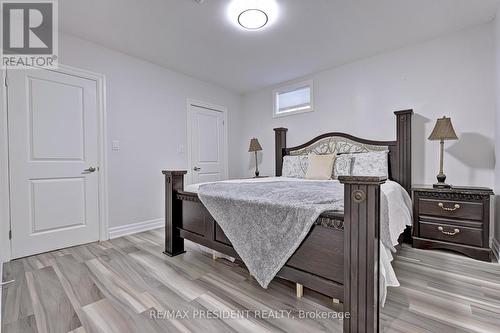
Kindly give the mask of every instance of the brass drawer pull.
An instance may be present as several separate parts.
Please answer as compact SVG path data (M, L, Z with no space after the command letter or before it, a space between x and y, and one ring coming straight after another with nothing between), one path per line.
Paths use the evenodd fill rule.
M453 232L444 231L444 228L440 226L438 228L439 232L440 231L444 234L446 235L453 236L461 232L460 231L460 230L455 228Z
M445 211L452 212L457 210L461 208L462 207L458 204L455 204L453 208L444 207L444 204L442 203L440 203L437 205Z

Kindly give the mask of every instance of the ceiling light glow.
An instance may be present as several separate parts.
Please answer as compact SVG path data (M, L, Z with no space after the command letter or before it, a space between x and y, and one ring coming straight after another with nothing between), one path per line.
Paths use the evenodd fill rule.
M227 9L228 20L242 30L261 30L270 26L276 21L278 14L278 7L275 0L232 0Z
M259 9L247 9L241 13L238 17L238 23L243 27L251 30L263 28L267 24L268 20L267 14L263 11Z

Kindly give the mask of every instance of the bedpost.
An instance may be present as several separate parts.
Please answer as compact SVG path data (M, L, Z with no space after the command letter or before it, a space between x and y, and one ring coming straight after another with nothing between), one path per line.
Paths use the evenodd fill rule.
M165 176L165 249L164 254L172 257L184 253L184 239L180 237L179 230L176 228L182 226L182 201L176 199L176 192L184 189L184 176L188 171L164 171L162 172Z
M394 112L397 119L397 144L398 158L397 162L399 166L399 174L393 176L409 193L411 190L412 182L411 178L412 170L412 122L413 110L403 110Z
M344 184L344 307L344 312L349 313L349 318L344 319L344 333L370 333L379 332L379 247L380 241L379 237L380 227L380 186L386 181L386 177L374 177L342 176L338 180Z
M284 153L284 149L286 148L286 134L288 130L287 128L276 128L274 129L275 133L275 146L276 152L275 150L276 172L276 176L281 176L282 174L282 169Z

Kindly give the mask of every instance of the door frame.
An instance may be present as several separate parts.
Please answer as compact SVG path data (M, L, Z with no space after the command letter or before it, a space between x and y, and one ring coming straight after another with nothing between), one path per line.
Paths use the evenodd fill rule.
M109 218L108 213L108 181L107 144L107 121L106 98L106 80L105 75L85 70L70 66L60 64L57 69L43 69L50 71L65 74L77 76L96 82L97 90L98 126L99 188L99 241L109 240L108 231ZM2 70L1 73L2 78L0 100L0 207L0 262L6 262L12 260L11 241L9 238L9 230L11 230L10 201L9 137L8 132L8 107L7 88L6 84L8 75L6 70Z
M191 140L192 130L191 126L192 114L192 107L196 106L218 112L221 112L223 115L223 133L224 137L223 139L224 159L223 164L224 168L223 175L225 179L229 179L229 175L228 168L229 164L228 159L228 133L227 108L223 106L218 105L202 101L196 99L188 98L187 101L187 143L188 165L187 174L186 180L187 184L192 184L193 180L192 167L193 169L192 152L192 144Z

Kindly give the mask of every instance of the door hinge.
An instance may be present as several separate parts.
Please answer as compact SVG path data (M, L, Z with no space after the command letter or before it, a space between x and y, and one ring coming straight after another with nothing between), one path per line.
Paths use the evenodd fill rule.
M8 84L8 79L6 75L4 78L4 84L7 88Z
M9 240L12 240L12 230L9 230Z

